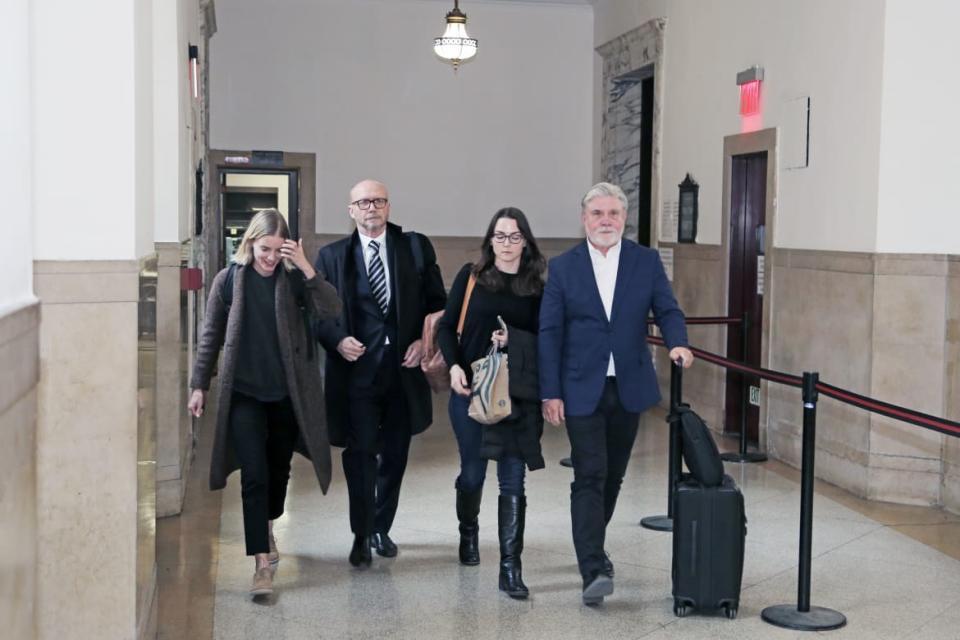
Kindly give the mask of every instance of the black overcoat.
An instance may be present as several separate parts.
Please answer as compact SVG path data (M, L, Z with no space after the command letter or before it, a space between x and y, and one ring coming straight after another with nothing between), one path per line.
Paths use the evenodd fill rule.
M348 387L353 364L343 359L336 348L343 338L354 335L353 321L357 281L359 275L353 254L361 240L355 229L351 235L321 248L316 261L316 269L335 287L344 303L339 318L317 324L317 337L327 353L325 372L326 412L331 445L345 447L348 427ZM387 253L393 297L397 311L397 358L402 358L410 344L421 337L424 318L427 314L445 309L446 293L432 244L425 236L417 234L423 260L419 270L410 243L410 234L405 234L399 225L387 223ZM411 433L416 434L425 430L432 422L432 403L430 387L419 367L400 367L400 381L407 400Z

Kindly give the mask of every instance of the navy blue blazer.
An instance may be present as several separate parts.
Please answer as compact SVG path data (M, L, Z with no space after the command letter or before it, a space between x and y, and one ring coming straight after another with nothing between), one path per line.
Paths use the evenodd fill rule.
M548 276L540 311L539 348L540 393L543 399L563 399L565 415L584 416L592 414L599 404L606 378L610 354L613 354L620 400L626 410L639 413L660 401L659 387L646 340L648 316L652 313L668 347L688 346L684 315L677 303L657 252L623 238L610 320L606 316L597 285L586 241L550 260Z

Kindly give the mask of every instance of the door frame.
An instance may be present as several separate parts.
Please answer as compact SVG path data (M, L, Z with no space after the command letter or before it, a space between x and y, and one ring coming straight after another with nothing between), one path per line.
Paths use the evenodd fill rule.
M722 304L724 309L729 308L730 292L730 272L732 169L734 156L767 152L765 220L766 226L764 253L764 279L760 366L769 369L771 330L773 287L772 277L773 257L772 252L777 220L778 166L778 147L779 141L777 129L769 128L755 132L725 136L723 146L723 183L721 233L723 286ZM758 432L759 445L762 450L767 448L768 384L761 384ZM722 398L726 398L726 375L723 375ZM726 331L739 330L739 326L735 327L728 326Z
M274 152L256 152L249 150L233 150L211 149L207 153L205 189L206 207L203 226L203 240L206 247L204 287L208 287L213 277L218 272L223 249L219 235L223 222L220 207L220 191L219 176L221 170L264 171L297 171L299 179L298 189L298 225L299 237L303 239L305 254L312 260L319 246L316 229L316 153L282 152L282 158L276 162ZM258 160L262 156L268 157L266 161ZM242 158L246 161L234 160ZM235 159L228 162L227 158Z

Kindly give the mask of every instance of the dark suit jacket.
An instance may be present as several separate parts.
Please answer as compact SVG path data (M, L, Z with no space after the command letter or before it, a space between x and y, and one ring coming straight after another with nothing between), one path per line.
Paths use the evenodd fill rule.
M426 237L418 234L423 256L423 270L418 271L408 236L398 225L387 223L387 257L389 265L391 293L391 307L395 305L396 327L395 355L401 383L407 400L411 433L416 434L426 429L432 421L432 402L430 389L419 367L407 368L399 365L410 344L420 338L425 315L444 309L446 294L433 247ZM360 242L356 229L351 235L321 248L316 261L316 268L337 290L344 304L339 318L319 323L316 336L327 352L325 376L326 411L331 444L345 446L348 427L347 393L354 374L365 366L362 359L378 357L377 349L367 345L367 352L355 363L346 362L340 355L336 347L344 337L355 336L358 327L357 304L358 278L367 278L359 269L354 255Z
M624 409L633 412L641 412L660 401L659 389L647 342L647 319L651 311L668 347L688 346L684 315L677 304L657 252L624 238L622 244L611 315L608 321L603 307L586 241L550 261L548 277L541 306L539 342L539 367L541 397L547 399L562 398L566 415L585 416L594 413L602 394L610 353L614 358L619 396Z

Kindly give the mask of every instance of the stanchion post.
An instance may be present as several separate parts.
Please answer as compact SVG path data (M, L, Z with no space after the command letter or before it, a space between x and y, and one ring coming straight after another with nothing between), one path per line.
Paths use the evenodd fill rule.
M721 460L739 463L763 462L768 459L764 453L758 452L748 453L747 416L749 401L749 381L747 372L740 372L741 381L739 453L729 452L721 455ZM741 322L741 362L746 365L747 353L747 347L750 325L749 311L744 311Z
M672 531L673 521L674 486L679 480L682 467L681 454L682 456L679 423L671 419L682 400L682 359L679 363L671 361L670 400L669 433L668 488L667 499L668 511L667 515L648 516L641 520L640 525L645 528L658 531Z
M774 625L791 629L816 631L836 629L846 625L846 617L840 612L822 607L811 607L810 602L814 482L814 469L816 442L816 422L818 373L804 372L802 387L803 411L801 486L801 515L799 549L798 600L797 605L777 605L765 608L761 615L763 620Z
M749 403L749 379L746 372L741 372L740 422L740 451L741 459L745 459L747 455L747 414ZM750 317L749 312L745 310L743 314L741 325L741 363L746 364L748 348L747 344L749 333Z

